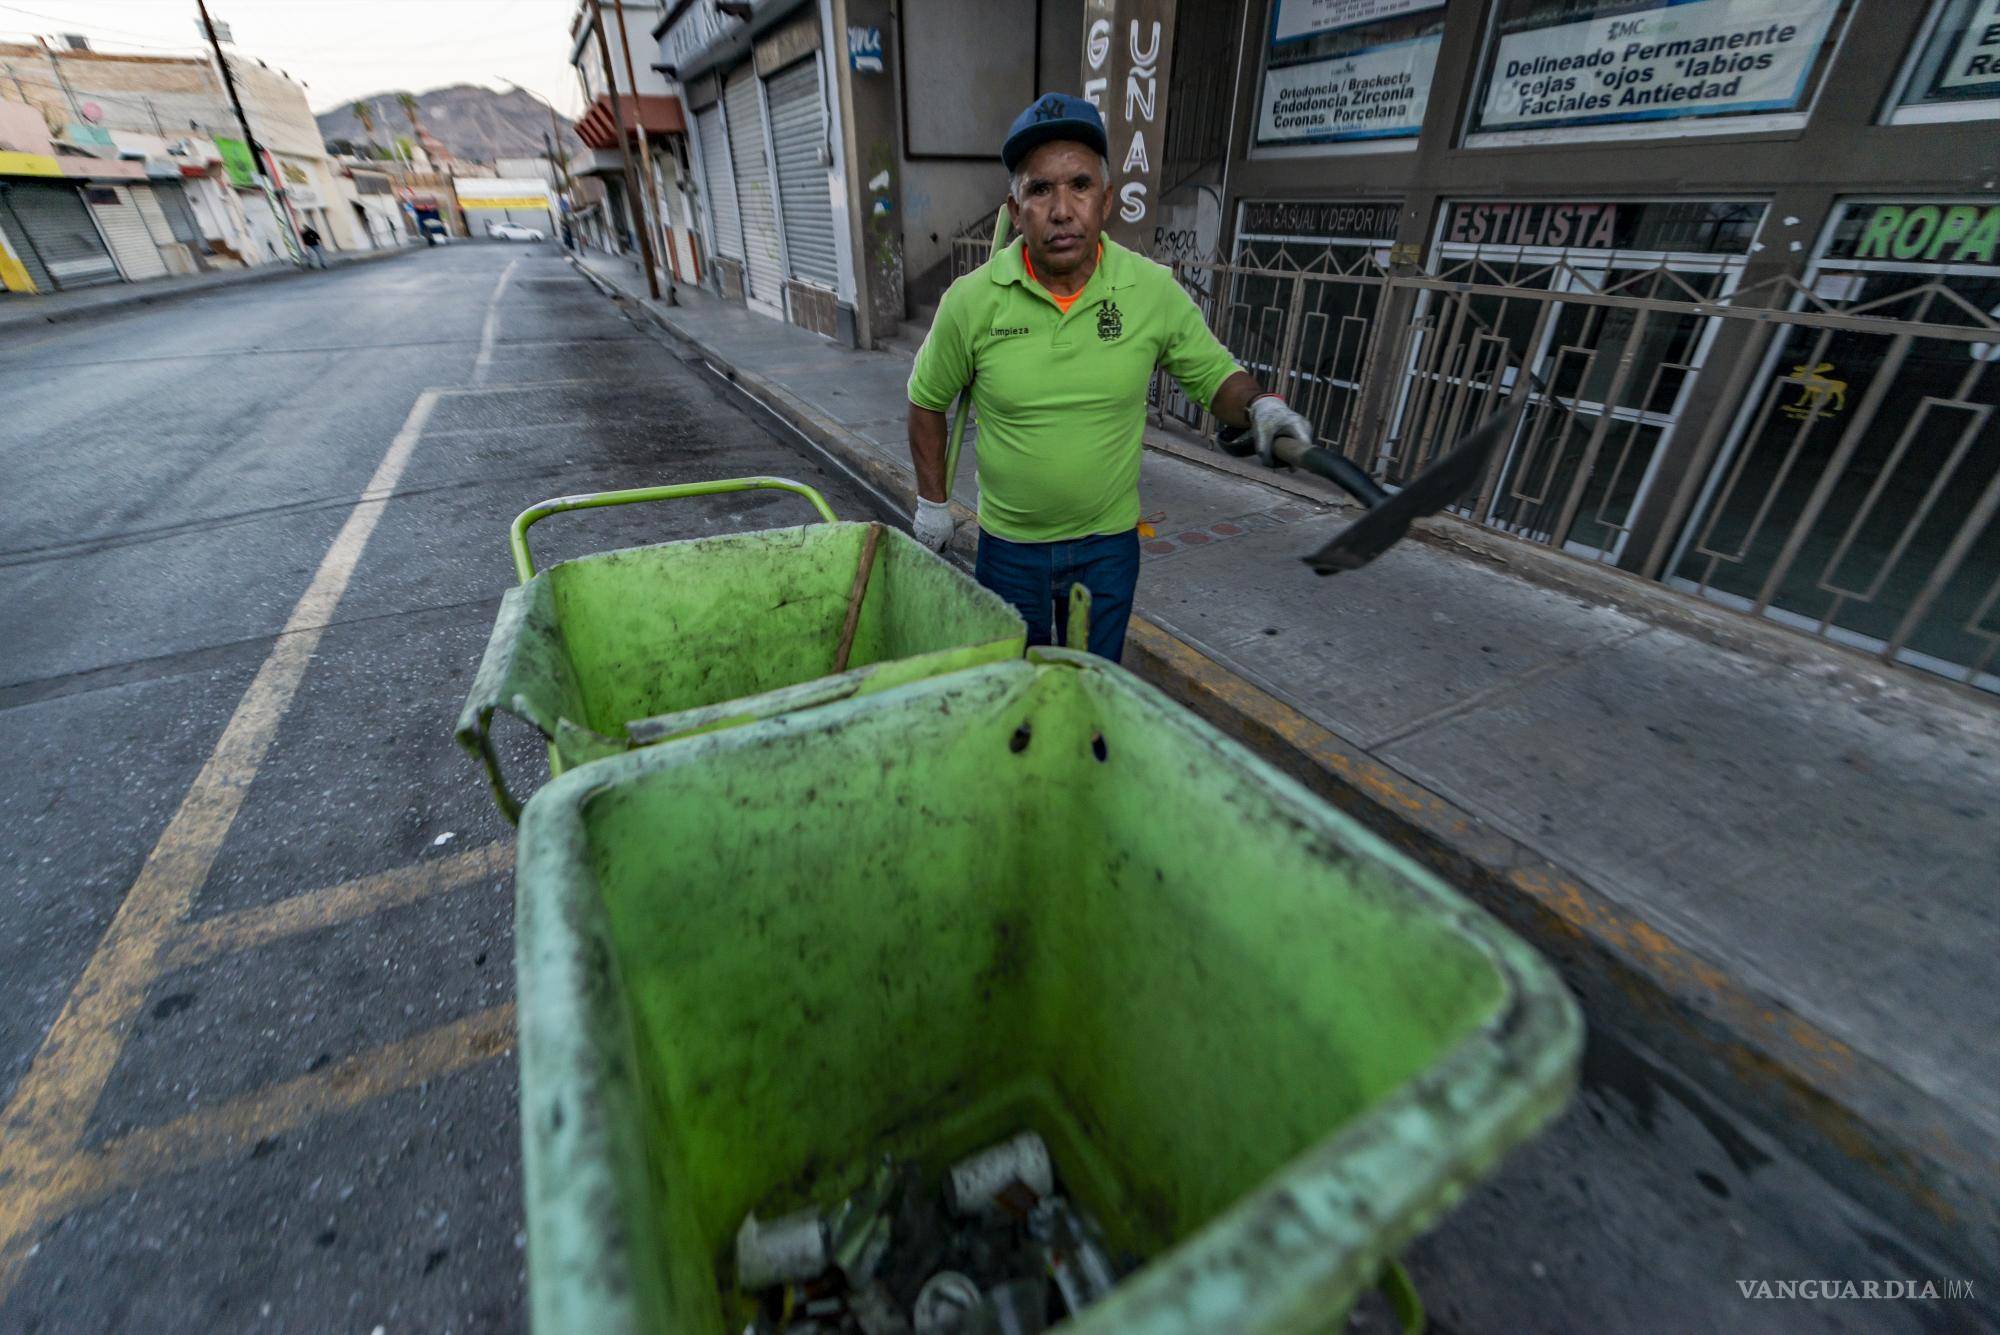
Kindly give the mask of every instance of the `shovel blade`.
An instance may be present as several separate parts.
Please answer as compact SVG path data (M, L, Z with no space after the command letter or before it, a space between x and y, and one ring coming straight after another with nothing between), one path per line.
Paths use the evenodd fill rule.
M1413 521L1439 512L1475 487L1514 416L1505 410L1486 418L1449 453L1437 460L1399 491L1368 511L1318 550L1302 559L1321 576L1360 569L1403 538Z

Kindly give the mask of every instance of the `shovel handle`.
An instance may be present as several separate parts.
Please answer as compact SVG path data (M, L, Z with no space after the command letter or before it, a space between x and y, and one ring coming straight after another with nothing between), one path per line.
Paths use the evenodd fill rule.
M970 387L960 393L949 427L945 465L945 483L947 498L955 483L962 444L970 410ZM1010 222L1006 206L1003 202L996 214L989 249L989 260L1002 250L1007 238Z
M773 476L748 477L580 494L546 500L523 510L511 524L509 539L518 579L524 585L536 574L527 539L527 529L542 519L561 512L760 489L784 490L806 497L826 523L837 523L836 516L818 491L804 483Z

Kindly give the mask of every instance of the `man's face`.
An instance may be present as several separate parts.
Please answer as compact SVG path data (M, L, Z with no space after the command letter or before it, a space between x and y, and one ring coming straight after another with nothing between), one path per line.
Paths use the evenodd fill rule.
M1011 193L1006 204L1014 228L1023 235L1028 254L1038 275L1066 276L1095 257L1108 201L1107 187L1100 175L1100 160L1093 150L1077 142L1057 141L1036 147L1023 162L1019 171L1018 199Z

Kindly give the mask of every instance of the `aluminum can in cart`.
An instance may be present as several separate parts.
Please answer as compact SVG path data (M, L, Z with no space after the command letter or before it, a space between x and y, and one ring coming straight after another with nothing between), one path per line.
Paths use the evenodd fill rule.
M1053 1170L1047 1147L1039 1135L1028 1130L955 1163L949 1170L946 1182L947 1204L955 1216L991 1219L1024 1213L1054 1191ZM1018 1184L1027 1188L1034 1198L1023 1203L1009 1201L1009 1189ZM1020 1204L1020 1209L1010 1209L1010 1204Z
M978 1284L962 1273L947 1270L938 1272L927 1281L917 1295L912 1312L915 1335L961 1335L966 1329L972 1310L981 1304L983 1296Z
M806 1210L763 1223L754 1214L746 1217L736 1237L736 1267L739 1288L753 1293L782 1284L808 1280L824 1272L829 1264L825 1227L816 1211Z

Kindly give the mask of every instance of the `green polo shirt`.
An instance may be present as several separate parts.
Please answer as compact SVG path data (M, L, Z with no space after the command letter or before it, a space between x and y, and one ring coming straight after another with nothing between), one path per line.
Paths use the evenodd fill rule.
M1096 269L1066 315L1024 268L1021 240L949 287L907 383L910 402L943 413L968 381L979 424L976 448L981 529L1020 542L1049 542L1132 530L1139 521L1138 482L1149 379L1162 364L1203 408L1238 364L1207 328L1199 310L1168 269L1106 239Z

